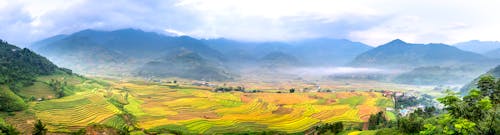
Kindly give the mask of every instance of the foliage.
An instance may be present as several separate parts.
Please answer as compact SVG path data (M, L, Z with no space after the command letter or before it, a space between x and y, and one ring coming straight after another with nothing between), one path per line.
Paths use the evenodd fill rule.
M65 92L65 87L67 86L67 82L62 82L58 80L51 79L49 83L49 85L54 92L56 92L57 99L58 98L60 98L65 96L66 95Z
M22 110L26 108L26 105L24 101L17 95L13 92L7 87L3 86L0 85L0 111L5 111L9 112Z
M387 123L387 119L385 117L384 112L381 111L376 114L374 114L370 115L370 117L368 123L368 129L371 130L378 129L384 127Z
M343 131L344 127L342 122L337 122L333 123L328 123L320 125L315 127L317 133L320 134L324 134L331 133L336 134Z
M46 125L43 124L41 120L39 120L35 123L33 131L33 135L44 135L48 132L47 131Z
M20 89L20 88L32 85L34 82L36 77L42 75L48 75L56 73L56 71L63 71L69 73L71 72L66 69L62 69L51 63L50 61L26 48L22 49L12 45L8 44L7 42L1 41L0 44L0 85L9 86L10 90L2 87L0 91L0 111L16 111L21 110L25 108L24 102L16 94Z
M425 125L424 124L425 130L420 132L423 134L490 134L496 134L500 132L498 128L500 124L500 119L499 121L500 114L498 113L499 109L498 102L496 98L498 95L499 88L496 83L494 77L490 76L482 76L478 82L478 89L473 89L468 92L470 93L462 98L457 97L455 93L449 91L447 96L438 99L441 103L445 105L444 109L448 112L441 116L437 117L437 120L428 122L430 123Z
M19 84L23 86L30 85L34 80L36 76L41 75L47 75L52 74L56 72L56 70L60 70L58 67L45 58L33 52L26 48L22 49L12 45L2 42L0 45L0 84L10 84L11 87L15 87Z
M20 132L16 130L13 126L1 123L0 124L0 135L16 135L20 134Z

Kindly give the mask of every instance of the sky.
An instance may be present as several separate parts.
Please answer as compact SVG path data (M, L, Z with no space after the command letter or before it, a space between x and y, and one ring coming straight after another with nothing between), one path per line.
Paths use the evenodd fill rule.
M18 46L25 46L35 41L60 34L70 34L84 29L113 30L124 28L134 28L172 35L186 35L198 38L225 38L246 41L292 41L313 38L330 38L347 39L364 43L373 46L377 46L397 38L411 43L444 43L451 44L471 40L496 41L500 40L500 7L500 0L482 0L478 1L468 0L153 0L115 0L111 1L93 0L0 0L0 38Z

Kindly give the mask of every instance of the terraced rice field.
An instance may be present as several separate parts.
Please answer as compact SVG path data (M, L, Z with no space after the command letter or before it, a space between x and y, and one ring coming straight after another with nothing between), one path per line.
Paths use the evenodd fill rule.
M116 87L125 87L130 90L130 95L128 99L129 104L124 107L126 111L136 116L136 121L139 128L150 129L157 129L162 128L196 134L207 134L225 132L236 132L269 130L282 131L289 133L302 132L317 124L342 121L349 122L365 122L370 115L392 105L383 101L383 105L380 100L388 100L379 93L373 92L347 92L325 93L249 93L237 92L219 93L193 88L188 88L180 87L174 88L166 86L152 85L142 85L130 83L116 84Z
M85 93L87 94L75 95L71 96L60 99L55 99L41 102L34 105L33 110L35 113L37 118L47 123L47 127L49 131L56 132L61 132L68 131L81 128L86 126L92 123L102 123L106 120L120 113L120 110L106 100L102 94L96 93Z
M302 132L318 124L342 121L355 123L366 122L370 115L391 106L390 100L375 92L345 92L323 93L274 93L212 92L206 87L162 85L121 82L110 82L103 84L90 80L86 80L71 86L78 91L73 95L58 99L54 99L30 104L36 118L45 121L50 132L65 132L74 131L93 123L97 123L119 128L131 121L138 129L153 130L165 130L193 134L208 134L228 132L276 131L291 133ZM134 115L134 120L126 122L122 116L125 112ZM115 104L123 104L123 110Z

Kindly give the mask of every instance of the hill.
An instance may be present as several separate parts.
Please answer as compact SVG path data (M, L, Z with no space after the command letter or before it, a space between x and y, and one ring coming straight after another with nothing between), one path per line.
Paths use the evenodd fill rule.
M291 55L281 52L271 52L260 59L260 63L261 63L263 67L268 68L279 68L288 67L299 66L300 63L298 59L295 57Z
M63 37L59 36L53 37L39 42L33 46L36 51L45 56L59 65L73 69L78 73L106 75L118 75L129 74L149 61L156 59L175 50L184 49L195 52L205 59L216 60L224 60L223 54L207 46L200 41L196 39L186 36L175 37L167 36L152 32L147 32L135 29L119 29L121 30L109 31L84 30Z
M479 80L481 76L487 75L491 75L496 78L500 78L500 65L499 65L485 73L474 79L470 82L462 87L460 91L461 94L463 95L468 94L468 91L473 88L477 88L477 83Z
M294 47L291 52L293 55L300 56L299 59L306 62L311 66L340 66L344 65L354 59L358 55L367 51L373 48L373 47L364 44L359 42L354 42L349 40L343 39L318 38L316 39L309 39L295 42L291 43Z
M24 100L16 94L21 91L22 88L33 85L37 77L55 74L58 72L68 73L71 74L71 71L67 69L63 69L58 67L45 58L35 53L28 49L24 48L22 49L13 45L7 43L7 42L0 40L0 111L16 111L24 109Z
M493 60L479 54L460 50L460 49L448 45L442 44L415 44L407 43L401 40L397 39L385 44L377 47L371 50L361 54L356 57L350 64L354 66L373 67L407 68L418 66L442 66L470 64L487 63L491 63Z
M478 53L482 54L496 49L500 48L500 42L496 41L488 41L470 40L472 41L463 42L452 45L460 49L467 51Z
M393 80L393 82L405 84L424 85L436 85L459 84L464 84L474 78L479 74L485 71L480 68L476 68L472 66L464 66L450 67L430 66L427 67L419 67L407 72L397 75Z
M153 61L148 62L143 66L137 69L135 74L139 76L148 77L179 77L200 80L214 81L227 80L231 78L229 73L225 69L219 62L212 60L206 59L201 56L197 53L187 50L183 49L173 53L169 53L165 56Z
M485 53L484 54L484 55L491 58L495 58L500 59L500 48L490 51L489 51Z
M283 52L294 56L306 66L322 66L343 65L351 60L356 56L372 48L364 44L343 39L331 39L327 38L309 39L290 42L244 42L220 38L218 39L203 40L207 45L221 52L226 56L230 56L231 60L240 62L243 61L250 63L259 61L259 59L272 52Z

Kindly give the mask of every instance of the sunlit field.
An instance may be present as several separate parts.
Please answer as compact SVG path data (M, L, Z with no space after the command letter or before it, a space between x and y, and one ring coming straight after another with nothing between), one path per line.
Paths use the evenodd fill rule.
M44 101L33 104L33 111L36 117L46 122L50 131L57 132L70 132L93 123L97 123L114 126L133 121L132 119L126 120L118 115L128 113L134 116L135 125L139 128L155 131L166 130L194 134L205 133L203 134L230 132L271 131L278 131L290 133L303 132L320 123L342 122L361 123L367 121L370 115L393 105L391 101L377 92L341 92L279 93L270 92L258 93L230 92L214 92L205 87L173 84L164 85L151 83L143 84L139 82L109 82L109 87L104 87L95 83L94 90L79 92L74 95L58 99ZM122 109L112 104L124 107Z

